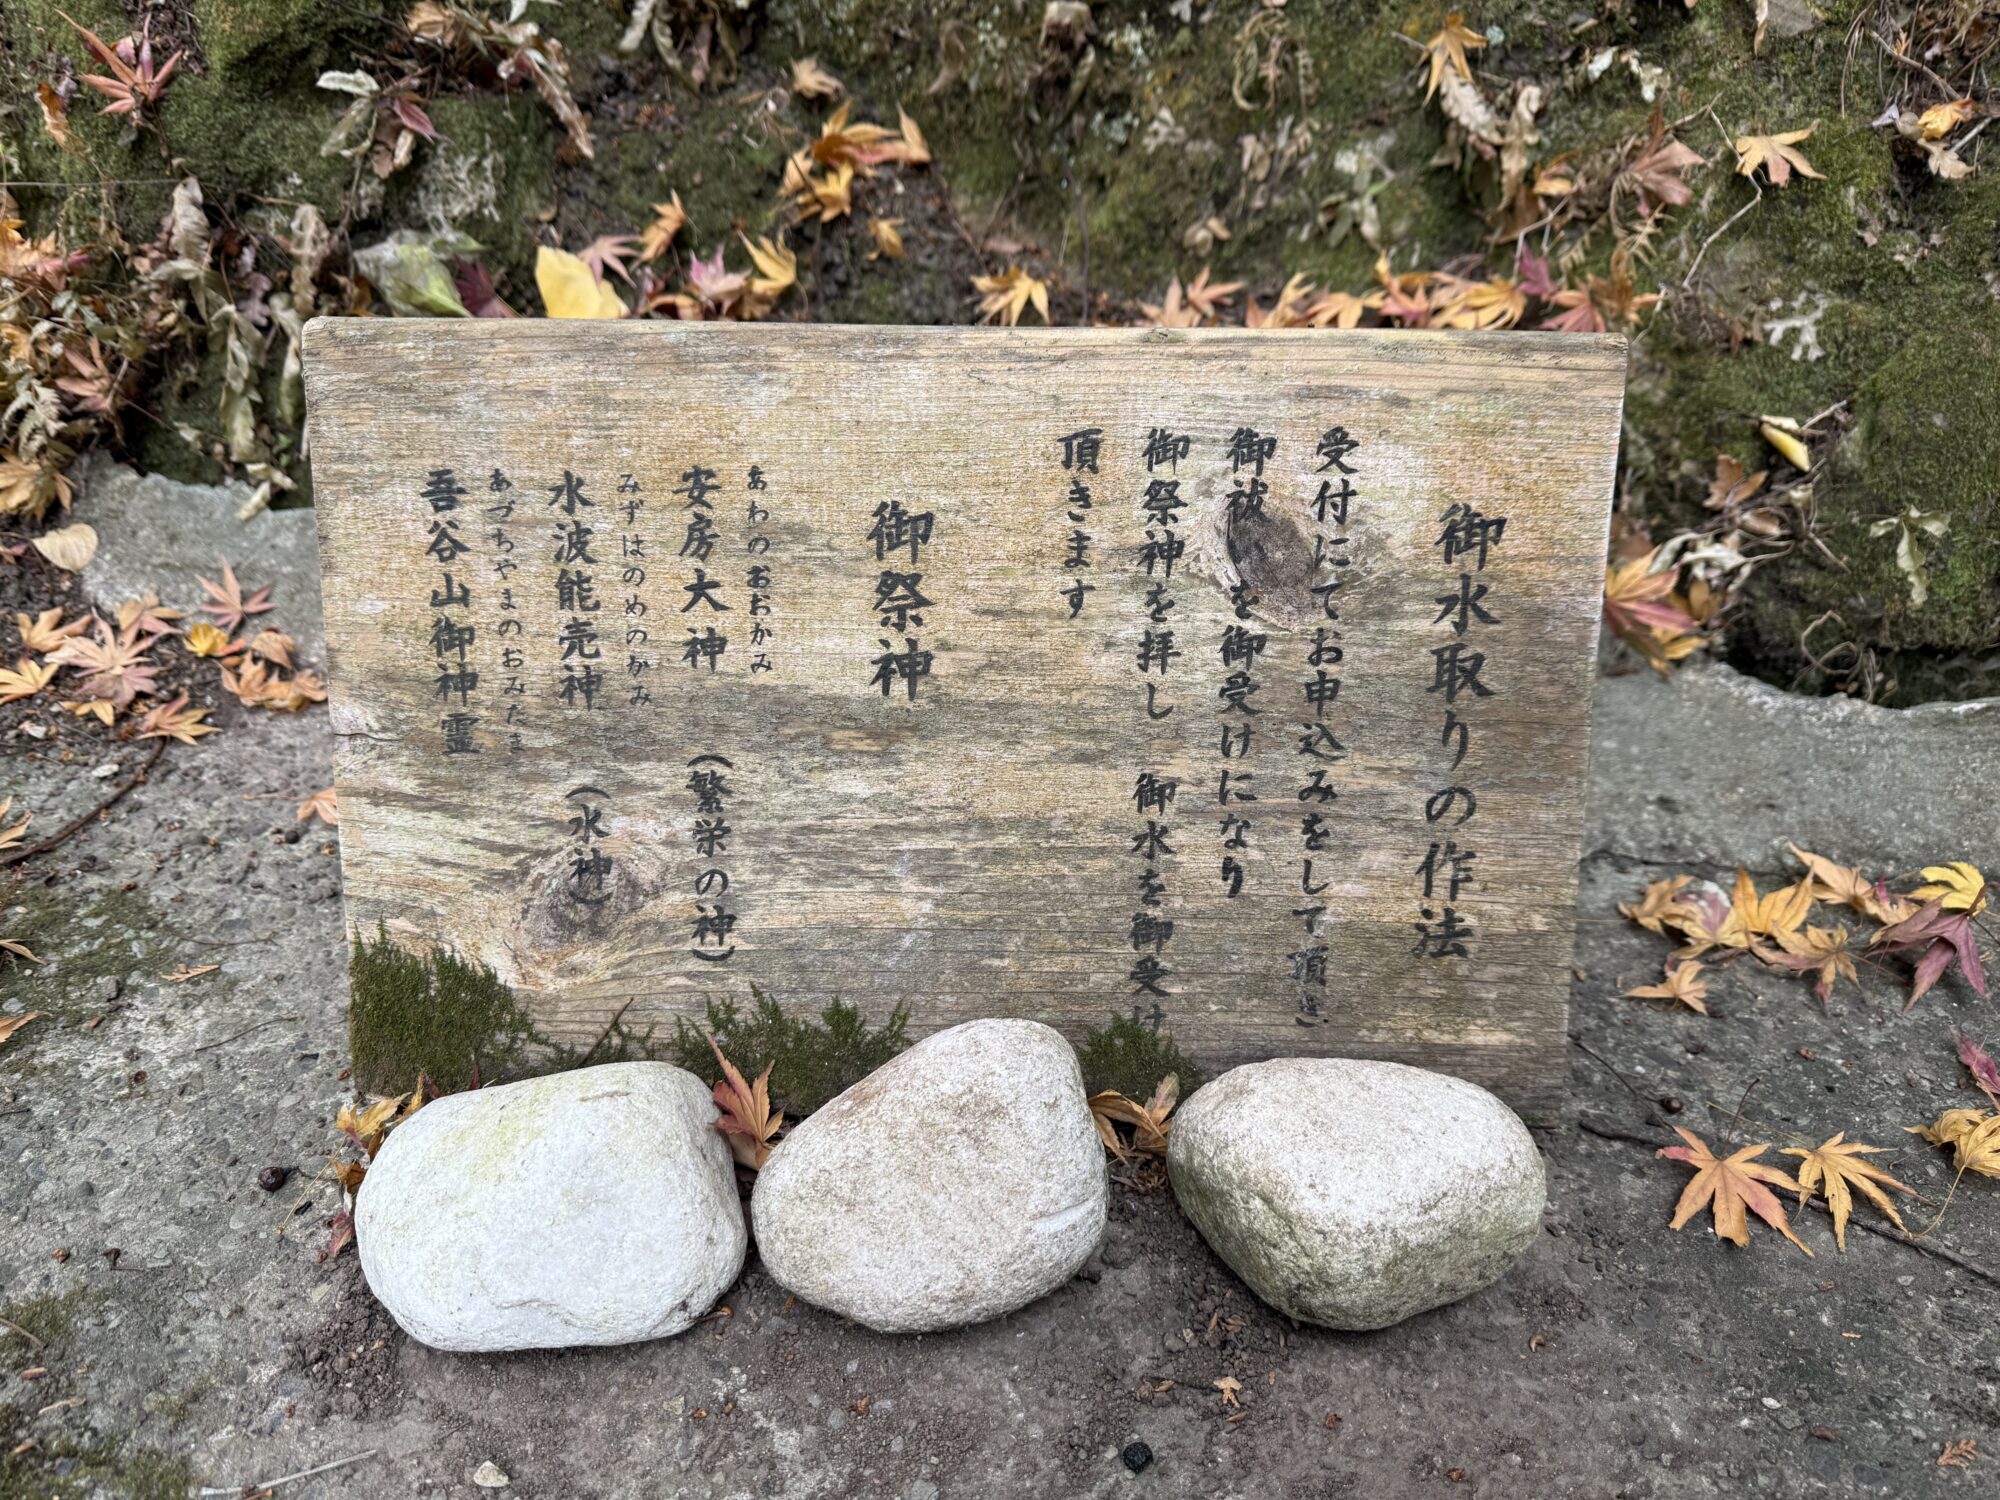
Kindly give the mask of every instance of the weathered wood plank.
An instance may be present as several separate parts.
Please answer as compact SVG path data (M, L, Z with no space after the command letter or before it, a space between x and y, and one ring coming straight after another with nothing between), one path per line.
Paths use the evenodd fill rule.
M590 1038L620 1006L641 1026L759 987L790 1005L841 995L875 1014L908 1000L919 1030L990 1014L1028 1014L1076 1032L1137 1008L1209 1065L1295 1052L1391 1057L1463 1073L1538 1116L1558 1108L1589 695L1624 365L1621 341L1550 335L957 330L335 319L308 328L307 361L350 922L453 947L495 966L551 1036ZM1166 805L1136 801L1142 772L1176 785ZM1064 436L1096 428L1095 469Z

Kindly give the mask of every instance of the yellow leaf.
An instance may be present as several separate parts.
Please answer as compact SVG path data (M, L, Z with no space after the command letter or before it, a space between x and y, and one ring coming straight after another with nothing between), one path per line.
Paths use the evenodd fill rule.
M662 255L687 222L687 215L678 194L675 190L667 202L652 204L656 217L654 222L648 226L642 237L639 253L641 259L649 261Z
M1969 97L1935 105L1923 111L1918 120L1924 140L1933 141L1944 137L1978 113L1978 106Z
M1471 68L1466 54L1470 50L1481 50L1488 44L1484 35L1465 26L1462 14L1453 13L1448 16L1442 29L1423 45L1430 68L1425 98L1426 103L1434 95L1450 66L1464 82L1472 82Z
M1790 850L1808 870L1813 884L1812 895L1814 900L1842 904L1884 923L1895 923L1915 914L1915 908L1901 897L1892 896L1885 902L1878 894L1875 884L1864 878L1858 867L1842 867L1825 858L1788 843Z
M871 217L868 222L868 229L876 247L868 258L872 260L884 256L893 259L901 259L905 252L900 230L905 221L901 219L883 219Z
M908 165L923 165L931 162L932 156L925 137L915 121L899 106L899 121L902 146L901 153L902 160Z
M71 637L86 631L89 625L89 616L83 616L64 625L60 608L50 608L32 617L24 613L17 613L15 617L24 649L43 655L61 649Z
M1666 971L1664 982L1635 988L1624 993L1631 998L1658 998L1675 1000L1704 1015L1708 1013L1704 1002L1708 994L1708 984L1701 976L1705 966L1697 961L1687 960Z
M1688 1145L1662 1148L1655 1154L1694 1167L1697 1173L1682 1192L1669 1227L1678 1231L1706 1206L1711 1209L1716 1237L1748 1247L1747 1208L1809 1256L1813 1253L1791 1230L1781 1203L1766 1184L1798 1191L1801 1185L1776 1167L1754 1161L1769 1148L1768 1143L1745 1146L1726 1158L1717 1158L1702 1139L1679 1127L1674 1130Z
M1760 417L1760 432L1767 442L1798 470L1805 471L1811 468L1810 452L1802 439L1799 425L1787 418L1768 416Z
M1823 177L1794 146L1812 135L1816 125L1800 130L1771 135L1746 135L1735 139L1734 148L1738 156L1737 173L1749 177L1761 166L1765 171L1771 186L1777 188L1785 187L1794 169L1805 177L1819 179Z
M338 826L340 820L339 815L337 793L334 787L330 786L315 793L298 806L296 821L304 822L316 815L328 826Z
M626 308L614 290L598 278L580 258L560 249L542 246L538 248L535 272L537 284L549 317L563 319L614 319L625 316Z
M739 234L759 272L748 283L753 293L766 298L775 298L797 283L797 263L795 253L765 236L754 242Z
M1798 1173L1800 1206L1804 1207L1814 1190L1822 1190L1831 1214L1838 1248L1844 1252L1844 1231L1853 1206L1850 1188L1857 1189L1900 1229L1908 1233L1894 1205L1882 1189L1886 1186L1915 1196L1915 1191L1861 1157L1885 1149L1845 1141L1842 1131L1814 1149L1785 1148L1781 1153L1802 1159Z
M48 1013L40 1011L33 1011L17 1016L0 1018L0 1045L4 1045L15 1033L30 1022L46 1017Z
M88 565L98 549L98 537L94 528L85 523L76 523L34 538L33 546L56 567L68 572L80 572Z
M1945 910L1964 911L1975 917L1985 910L1986 902L1985 882L1982 873L1970 863L1960 861L1944 866L1925 867L1921 872L1928 883L1911 892L1911 896L1918 901L1938 900Z
M1048 323L1048 290L1045 283L1031 276L1019 266L1010 266L1006 272L993 276L976 276L972 278L973 287L982 294L979 304L983 322L991 322L997 316L1008 327L1016 326L1024 310L1032 304L1040 314L1044 323Z
M226 632L207 622L197 622L188 629L185 639L188 650L197 657L209 658L223 655L229 645L229 638Z
M813 57L796 59L790 65L792 90L802 98L815 99L834 98L844 91L844 86L839 80L822 68Z
M1667 925L1682 927L1695 914L1693 908L1681 898L1681 893L1691 882L1692 876L1680 875L1649 883L1645 888L1637 906L1619 902L1619 911L1642 927L1663 936Z
M1952 1147L1959 1170L1991 1177L2000 1177L2000 1112L1960 1108L1944 1111L1930 1127L1908 1127L1908 1132L1918 1134L1933 1145Z
M25 657L19 659L17 669L0 668L0 705L32 696L48 684L55 676L59 668L57 664L38 664Z

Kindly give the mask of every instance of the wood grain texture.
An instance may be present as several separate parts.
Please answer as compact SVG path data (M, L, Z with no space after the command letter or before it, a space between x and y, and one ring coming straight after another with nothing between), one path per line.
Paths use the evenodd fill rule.
M1136 1007L1205 1065L1315 1053L1399 1059L1464 1075L1540 1119L1559 1111L1589 697L1625 363L1621 340L1557 335L966 330L502 321L326 320L309 325L306 352L349 920L491 963L551 1036L587 1041L621 1008L640 1028L758 988L791 1007L843 996L874 1016L905 1000L920 1031L986 1015L1031 1015L1072 1034ZM921 622L892 631L877 608L884 569L921 573ZM931 518L929 541L879 558L871 533L884 506ZM1485 552L1445 553L1455 506L1506 521ZM722 770L725 837L701 853L700 770ZM1147 472L1143 448L1156 427L1188 437L1186 456ZM1170 579L1143 566L1148 528L1184 545ZM1314 507L1342 464L1353 471L1345 525ZM1064 468L1064 435L1098 428L1097 469ZM564 569L590 575L597 611L557 607ZM1179 481L1172 526L1143 511L1150 478ZM882 692L880 657L930 652L914 698L892 663ZM1257 493L1254 461L1230 462L1238 429L1272 440ZM691 626L727 638L713 665L685 659ZM1134 802L1141 772L1178 783L1165 809ZM1141 668L1145 632L1170 628L1178 656ZM1442 931L1450 905L1466 952L1424 957ZM1322 670L1340 681L1337 699L1314 706L1303 689ZM1431 846L1474 856L1450 899L1449 872ZM586 666L599 673L590 708L562 685ZM1089 569L1064 569L1075 529L1088 534ZM687 474L699 466L717 487L690 510ZM557 559L586 523L590 563ZM1227 695L1236 671L1256 685L1242 713ZM442 512L424 494L439 469L450 478ZM1151 818L1172 850L1138 840ZM1091 584L1074 619L1065 588Z

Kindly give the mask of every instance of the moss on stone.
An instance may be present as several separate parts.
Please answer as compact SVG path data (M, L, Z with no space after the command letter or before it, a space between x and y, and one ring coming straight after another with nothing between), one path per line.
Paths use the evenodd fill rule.
M709 1002L703 1028L679 1019L666 1058L714 1085L722 1073L706 1039L711 1033L734 1065L749 1079L770 1068L773 1098L794 1118L810 1114L908 1047L906 1006L897 1005L879 1027L869 1028L858 1009L835 998L820 1012L819 1021L787 1014L777 1002L753 989L751 1007L746 1011L729 1001Z
M442 1093L459 1092L478 1080L488 1082L528 1065L534 1048L546 1044L505 983L486 965L466 961L445 948L413 953L395 943L381 926L372 938L354 937L350 960L350 1037L354 1080L363 1092L387 1094L410 1090L425 1073Z
M1182 1099L1193 1093L1205 1081L1203 1073L1180 1050L1170 1034L1156 1031L1129 1017L1113 1016L1105 1028L1088 1030L1078 1053L1086 1089L1090 1094L1111 1089L1144 1103L1168 1074L1176 1075Z

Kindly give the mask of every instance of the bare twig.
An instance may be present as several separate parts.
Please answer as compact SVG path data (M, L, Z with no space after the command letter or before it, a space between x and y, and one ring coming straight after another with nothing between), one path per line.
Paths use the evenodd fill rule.
M194 1048L186 1055L190 1056L226 1045L243 1037L273 1025L300 1021L300 1017L296 1015L289 1015L268 1018L245 1028L225 1038Z
M53 850L87 826L147 779L147 774L160 757L167 743L164 737L155 742L154 747L132 779L121 785L102 801L44 840L0 857L0 867L9 867Z
M238 1496L253 1494L360 1462L375 1455L380 1450L369 1450L342 1459L274 1479L241 1486L214 1487L205 1485L197 1492L201 1496Z
M34 1350L40 1350L46 1347L44 1341L20 1325L5 1317L0 1317L0 1325L24 1338L31 1345Z

